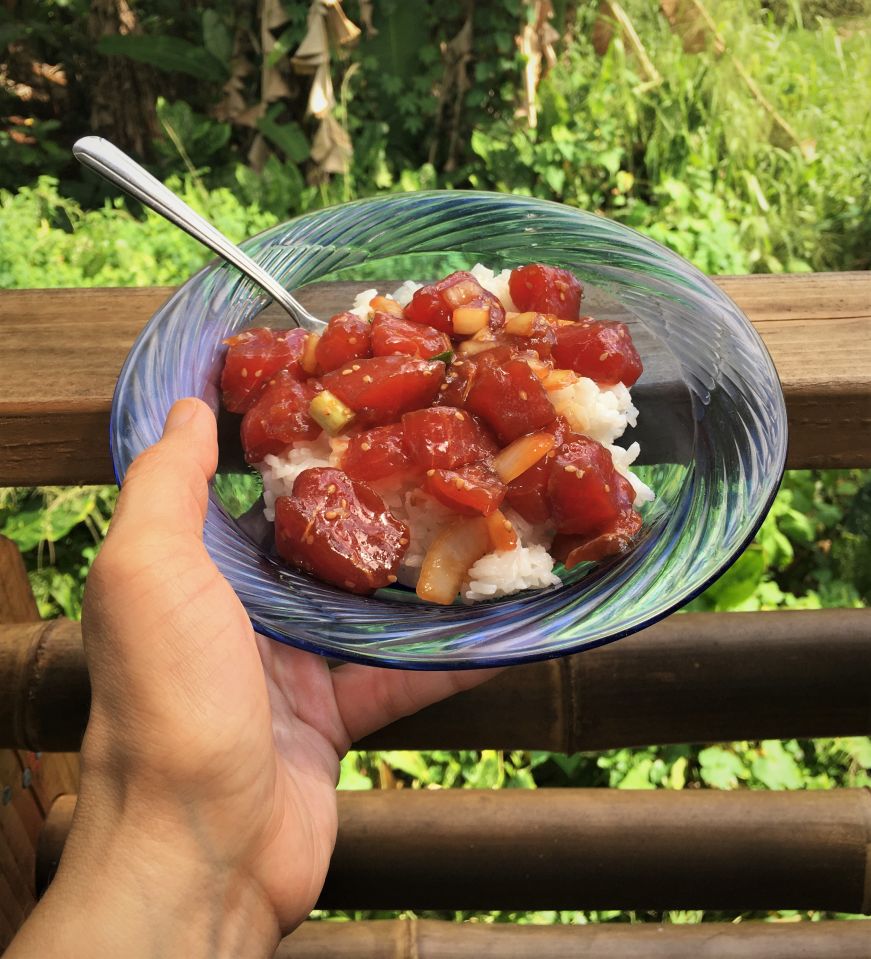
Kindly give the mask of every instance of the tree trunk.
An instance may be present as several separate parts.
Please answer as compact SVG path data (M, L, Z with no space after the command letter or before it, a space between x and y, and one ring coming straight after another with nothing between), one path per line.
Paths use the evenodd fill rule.
M160 134L160 126L155 112L156 86L152 68L121 56L102 56L89 63L89 75L85 80L89 91L91 132L109 137L124 150L145 158L148 154L151 141ZM138 19L125 0L92 0L88 23L89 38L95 46L103 36L138 32Z

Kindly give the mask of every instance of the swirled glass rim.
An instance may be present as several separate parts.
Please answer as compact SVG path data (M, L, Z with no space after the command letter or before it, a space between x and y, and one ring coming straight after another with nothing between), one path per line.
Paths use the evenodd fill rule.
M681 257L621 224L551 202L466 190L387 195L324 209L280 224L242 245L290 289L396 254L460 252L488 264L539 261L573 269L586 280L606 290L666 345L679 367L693 404L695 454L669 515L660 517L633 551L566 585L472 606L431 607L353 596L284 568L241 533L212 494L206 520L205 543L215 563L237 592L258 631L312 651L365 664L428 669L467 668L520 663L562 655L603 644L653 624L695 597L726 570L753 538L772 503L785 468L787 431L784 399L772 360L750 322L719 288ZM145 326L126 360L116 388L110 430L113 465L120 481L136 454L158 439L166 413L176 399L196 394L218 409L217 378L224 337L251 323L268 300L230 266L213 262L181 287Z

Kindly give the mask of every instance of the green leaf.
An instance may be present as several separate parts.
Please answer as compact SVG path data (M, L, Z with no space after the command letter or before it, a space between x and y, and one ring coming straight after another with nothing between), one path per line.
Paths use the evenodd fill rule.
M763 578L765 571L765 558L761 549L751 546L742 554L730 569L714 584L707 591L714 600L718 611L733 609L750 598Z
M218 62L228 64L231 58L233 42L231 34L220 15L214 9L208 9L203 12L202 22L203 34L203 40L205 48Z
M429 767L419 752L411 751L388 751L381 753L381 758L390 768L404 773L413 779L425 784L431 783L432 779Z
M358 765L360 754L352 751L343 758L340 764L340 775L337 788L341 790L370 790L374 787L372 781L358 769Z
M649 757L641 760L638 764L631 767L624 777L616 784L618 789L654 789L655 787L651 780L650 776L654 761Z
M428 358L432 361L439 361L449 366L454 356L454 351L449 350Z
M278 123L276 118L284 108L282 104L278 103L271 106L266 115L257 120L257 127L266 139L283 151L290 160L295 163L301 163L308 158L310 151L309 143L299 124L293 121Z
M249 511L259 501L263 488L262 478L259 473L247 473L243 474L217 474L214 478L213 485L218 497L228 514L235 519Z
M2 529L2 534L12 540L23 553L36 547L43 539L45 524L43 520L43 510L41 506L33 508L20 510L7 518Z
M845 751L852 757L857 764L868 770L871 770L871 738L865 737L844 737L840 739L840 744Z
M103 36L95 48L101 53L108 56L122 56L150 65L161 71L183 73L208 82L224 83L229 75L228 65L217 59L206 49L177 37L166 36L118 35Z
M739 779L748 779L748 770L742 761L735 753L718 746L712 746L701 750L698 757L702 781L709 786L721 789L729 789L737 786Z
M795 758L785 750L783 744L776 740L768 740L762 742L757 758L752 762L751 769L753 777L769 789L800 789L804 784L801 771Z

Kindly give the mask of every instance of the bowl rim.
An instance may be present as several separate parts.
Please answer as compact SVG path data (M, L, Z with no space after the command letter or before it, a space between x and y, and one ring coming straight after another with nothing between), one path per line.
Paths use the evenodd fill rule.
M388 651L357 653L346 644L340 650L326 647L299 635L289 636L253 616L244 602L240 599L256 631L277 641L328 657L370 666L427 671L450 671L519 665L558 658L602 646L643 630L673 614L696 598L725 573L743 554L764 522L780 488L786 469L788 426L781 381L768 348L740 307L708 277L681 256L629 226L614 220L603 220L615 233L638 237L646 246L657 248L701 282L706 290L713 290L732 306L734 313L752 334L756 346L769 361L778 395L783 439L778 462L768 477L771 484L754 521L748 526L742 540L717 562L706 577L680 598L664 603L660 610L643 616L643 620L596 638L578 640L555 649L487 655L486 650L468 659L475 646L466 646L461 657L443 661L425 657L416 658L392 657ZM590 217L594 215L560 203L493 192L435 190L398 194L383 194L322 208L281 222L243 241L243 245L254 244L268 235L286 231L289 225L303 221L312 221L341 209L394 203L401 198L448 198L462 202L484 198L497 203L508 201L544 208L550 207ZM147 321L130 350L120 371L113 395L109 432L111 459L116 482L120 487L124 468L115 442L117 418L124 387L134 365L138 348L161 314L193 284L225 266L223 261L217 258L210 261L181 284ZM233 522L220 503L210 481L210 500ZM476 609L493 609L492 605L485 603L463 607L473 615Z

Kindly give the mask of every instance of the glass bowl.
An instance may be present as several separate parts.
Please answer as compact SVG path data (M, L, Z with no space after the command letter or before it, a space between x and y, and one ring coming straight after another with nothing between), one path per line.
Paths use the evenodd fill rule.
M703 274L666 248L615 222L553 203L499 194L440 191L384 196L333 207L293 219L246 242L243 247L324 319L350 304L352 288L309 289L320 280L354 280L389 292L392 280L428 281L479 261L495 270L538 261L573 270L585 284L584 313L627 322L646 367L632 393L640 421L618 443L641 443L640 473L658 495L644 510L644 527L637 545L628 553L592 568L588 563L560 576L564 585L478 604L443 607L420 603L414 594L394 586L369 598L349 594L283 567L272 552L269 531L257 506L242 515L232 491L245 486L245 469L239 455L238 418L220 414L221 460L204 527L207 550L241 599L258 632L336 658L404 668L470 668L550 658L599 645L637 631L676 610L717 578L748 544L768 510L784 471L787 437L785 405L774 366L757 333L736 306ZM219 413L219 379L226 337L256 322L289 327L288 317L269 303L264 294L232 268L215 261L182 286L147 324L128 357L116 386L111 423L111 449L119 482L134 458L160 437L165 416L176 399L198 395Z

